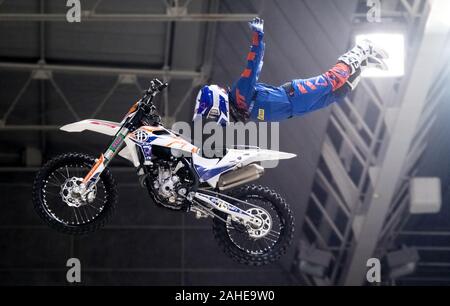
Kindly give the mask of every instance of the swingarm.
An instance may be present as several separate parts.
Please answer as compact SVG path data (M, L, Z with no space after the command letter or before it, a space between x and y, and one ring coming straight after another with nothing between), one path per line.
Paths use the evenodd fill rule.
M194 198L206 204L211 207L227 214L231 216L232 220L237 221L240 223L247 224L258 227L262 225L262 220L253 216L247 212L232 204L219 198L201 193L197 192L194 196Z

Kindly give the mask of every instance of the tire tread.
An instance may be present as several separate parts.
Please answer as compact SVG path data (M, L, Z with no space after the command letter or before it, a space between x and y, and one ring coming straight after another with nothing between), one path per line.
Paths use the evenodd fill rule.
M102 212L91 222L81 225L67 225L60 222L51 217L47 212L42 201L42 185L48 174L58 165L72 161L83 161L91 164L95 163L95 158L89 155L81 153L68 153L59 155L48 161L38 172L35 178L32 190L32 199L33 205L37 213L45 223L46 223L52 228L62 233L73 235L84 235L96 231L105 225L106 223L114 213L116 204L118 200L118 195L116 183L111 172L107 166L101 174L101 178L105 185L106 191L108 195L108 199Z
M282 212L285 224L284 225L287 235L281 238L282 240L278 246L267 253L262 255L249 254L237 249L233 242L230 239L226 230L226 226L224 222L218 218L214 218L213 223L213 232L215 238L225 254L235 261L245 265L260 266L269 264L279 260L284 255L291 244L294 236L294 218L290 209L286 201L277 193L266 187L258 185L247 185L232 190L230 195L239 198L239 195L251 194L255 194L267 199L269 199L276 208Z

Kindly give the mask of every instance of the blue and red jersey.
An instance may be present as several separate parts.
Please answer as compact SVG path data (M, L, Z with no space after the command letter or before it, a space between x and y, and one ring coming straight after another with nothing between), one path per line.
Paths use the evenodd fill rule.
M323 74L309 79L296 79L282 86L273 86L258 82L259 75L262 69L265 46L262 33L253 32L251 49L247 56L247 64L239 79L233 85L229 93L230 100L239 110L248 113L251 120L272 121L278 121L295 116L299 116L325 107L334 102L338 102L347 94L350 89L348 86L344 86L350 75L350 68L345 64L340 62Z

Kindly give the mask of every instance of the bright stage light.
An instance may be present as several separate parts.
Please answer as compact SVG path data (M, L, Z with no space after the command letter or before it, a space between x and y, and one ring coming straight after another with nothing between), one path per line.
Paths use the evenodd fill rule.
M371 41L376 45L384 49L389 54L389 58L385 61L388 67L388 71L383 71L379 69L373 68L366 69L361 76L364 77L399 77L404 75L405 55L405 43L403 34L393 33L371 33L369 34L360 34L355 37L355 40L357 43L365 39L369 39Z
M433 0L430 5L436 6L439 8L434 12L433 17L437 19L441 24L442 28L446 28L444 27L450 25L450 20L449 16L450 8L450 1L446 0Z

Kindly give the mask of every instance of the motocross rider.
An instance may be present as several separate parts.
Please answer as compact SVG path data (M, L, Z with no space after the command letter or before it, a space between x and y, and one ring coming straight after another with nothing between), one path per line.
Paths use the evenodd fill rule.
M340 57L335 65L325 73L308 79L296 79L279 86L273 86L258 82L259 75L262 68L265 44L263 40L264 33L263 28L263 20L255 17L249 24L252 31L252 43L250 51L247 56L247 64L240 77L228 91L216 85L207 85L202 87L198 94L194 115L194 120L202 117L215 120L223 126L229 123L229 112L238 121L278 121L305 114L326 107L332 103L341 101L358 84L362 70L368 67L374 67L384 70L388 69L383 59L389 58L387 53L367 40L357 44L349 51Z

